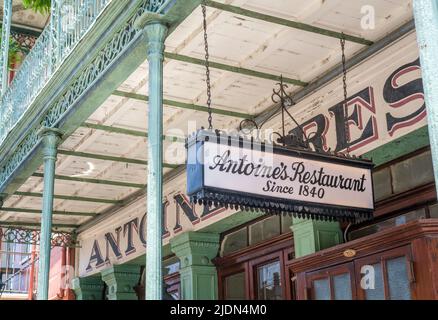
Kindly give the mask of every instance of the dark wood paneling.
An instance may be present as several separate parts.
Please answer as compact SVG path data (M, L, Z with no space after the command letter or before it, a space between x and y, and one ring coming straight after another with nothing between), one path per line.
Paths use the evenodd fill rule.
M381 232L321 251L286 263L291 273L297 274L297 299L310 299L309 292L310 284L308 283L312 276L320 274L326 271L341 269L348 265L354 264L356 269L352 274L356 279L356 286L359 300L364 298L363 292L360 288L360 267L365 264L371 264L375 262L383 262L393 257L406 256L408 274L411 285L411 299L438 299L438 219L426 219L410 222L401 226L390 228ZM356 255L352 257L345 257L344 252L348 249L356 250ZM385 280L385 294L388 298L388 284ZM385 262L381 266L385 269Z

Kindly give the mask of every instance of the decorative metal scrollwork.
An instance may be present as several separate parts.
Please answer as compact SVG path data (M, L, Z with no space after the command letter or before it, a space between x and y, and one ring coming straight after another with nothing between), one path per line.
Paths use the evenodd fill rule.
M292 147L304 149L309 150L311 149L308 140L307 136L302 127L290 113L287 108L295 105L293 98L287 93L288 85L283 82L283 78L281 75L281 82L276 84L279 87L278 90L274 89L271 98L273 102L280 105L282 118L282 133L276 133L279 137L276 142L286 147ZM303 136L298 136L291 133L286 134L285 129L285 113L289 116L295 124L299 130Z
M10 227L0 227L0 242L16 243L21 244L34 244L39 245L40 241L40 231L38 230L20 228ZM77 243L75 238L73 234L66 232L57 231L52 233L51 241L52 247L77 247Z
M274 89L271 98L274 103L279 105L277 111L281 111L281 119L282 121L281 132L273 132L271 137L268 140L274 143L282 146L288 148L300 149L310 151L314 151L331 156L353 159L362 159L354 155L350 155L348 151L344 153L342 152L335 152L330 149L324 151L322 148L318 148L314 142L315 138L312 134L307 134L301 124L299 124L289 111L288 108L296 104L292 96L287 93L288 85L283 82L283 78L281 75L281 81L277 83L278 89ZM239 129L242 133L247 134L246 130L250 132L255 129L260 130L265 123L258 124L253 119L245 119L240 122ZM294 134L295 130L293 130L286 132L285 116L287 115L293 121L300 134ZM274 137L278 137L275 140Z
M9 178L37 145L39 140L37 132L42 127L52 127L57 124L72 106L76 103L79 98L85 94L101 76L125 50L130 45L139 37L142 36L142 31L135 28L135 22L143 13L148 11L155 12L163 7L167 1L163 0L157 1L144 0L134 15L129 19L103 48L90 64L83 70L78 75L70 84L66 85L64 93L55 101L37 127L28 130L26 136L12 155L5 163L0 170L0 187L4 185ZM14 86L8 90L1 103L0 118L1 122L0 127L0 141L2 141L7 134L8 129L12 127L17 120L31 103L30 97L20 97L19 91L13 90ZM29 71L24 64L29 63L29 59L27 57L20 70L21 73ZM40 36L35 47L31 52L38 51L42 41ZM13 103L10 96L6 97L9 91L17 94ZM27 85L20 86L27 90ZM26 78L25 84L30 80ZM105 0L105 5L110 2ZM20 76L17 74L16 79Z

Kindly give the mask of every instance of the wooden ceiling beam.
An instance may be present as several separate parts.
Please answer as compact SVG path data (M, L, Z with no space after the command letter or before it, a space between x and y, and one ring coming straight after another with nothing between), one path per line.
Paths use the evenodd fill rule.
M230 72L248 76L255 77L268 80L277 81L277 82L281 81L281 76L266 73L254 70L225 64L212 61L209 61L209 66L212 68ZM205 60L192 57L175 53L165 52L164 54L165 58L187 63L198 65L205 66ZM295 86L306 87L307 83L299 80L286 77L283 77L283 82L288 84L297 85Z
M121 134L132 136L141 137L147 137L148 133L143 131L128 129L117 127L98 124L88 123L84 123L81 127L92 129L105 131L105 132ZM185 136L184 138L176 136L163 135L163 140L174 142L178 142L185 143Z
M1 207L0 212L9 212L22 213L41 214L41 210L34 209L20 208L9 208L5 207L7 208L2 208ZM76 212L62 211L58 211L54 210L52 213L55 215L76 216L88 216L93 217L97 215L97 213Z
M207 0L206 5L212 8L255 19L296 29L321 35L338 39L344 38L347 42L348 41L368 46L372 45L374 42L363 38L318 27L312 25L294 21L289 20L274 16L269 15L235 6L221 3L214 1Z
M83 152L64 150L58 150L58 154L63 155L92 159L109 161L126 163L144 165L148 165L148 162L146 160L142 160L122 157L98 154ZM164 163L163 166L166 168L174 168L178 166L174 164L173 164Z
M146 184L140 184L128 182L116 181L111 180L99 179L80 177L74 177L62 175L55 175L55 180L60 180L87 183L105 185L117 186L122 187L126 187L135 188L139 189L146 188ZM42 178L44 177L43 173L35 173L31 175L34 177Z
M119 200L105 199L97 198L93 198L77 196L59 195L52 196L56 199L75 201L84 202L107 203L105 204L119 204L122 202ZM25 197L31 197L42 198L43 194L42 193L30 192L25 192L17 191L13 194L15 195Z
M166 106L184 109L199 111L204 112L208 112L208 108L205 106L203 106L187 103L166 99L163 99L163 104L166 108ZM251 118L254 116L249 114L232 111L215 108L211 108L211 113L216 114L233 117L245 119ZM128 92L117 90L113 91L113 95L127 98L134 99L141 101L149 101L149 96L136 93Z

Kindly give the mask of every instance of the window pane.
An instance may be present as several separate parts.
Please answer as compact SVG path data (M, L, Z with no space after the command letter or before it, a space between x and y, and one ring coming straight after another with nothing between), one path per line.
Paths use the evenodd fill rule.
M374 193L375 201L378 201L387 198L392 194L391 180L390 171L390 167L377 171L376 170L373 174L373 179Z
M425 208L422 208L403 214L393 218L388 219L370 226L364 227L360 229L352 231L349 236L349 239L352 240L371 234L390 228L396 226L402 225L410 221L422 219L426 219L426 213Z
M244 272L232 275L225 278L225 300L242 300L246 299L245 290L245 274Z
M364 274L362 279L361 284L366 286L366 288L363 288L365 291L366 300L385 300L384 291L384 286L383 281L382 268L380 263L370 266L373 268L369 268L369 272Z
M282 234L291 232L292 220L292 216L288 215L285 215L281 216L281 232Z
M315 300L330 300L331 297L330 293L329 278L324 278L326 279L321 279L313 281L314 299Z
M394 191L396 194L433 181L434 177L431 156L430 151L426 152L406 160L396 164L391 167L392 172L393 182Z
M281 278L280 264L278 261L257 268L257 276L258 282L257 287L259 300L281 300L283 299L282 295Z
M438 218L438 204L434 204L429 207L430 217L433 218Z
M221 256L226 256L226 255L236 251L244 248L248 246L247 239L247 228L243 228L237 231L226 235L223 240L222 245L222 249Z
M279 235L280 235L280 216L273 216L268 218L249 226L250 231L250 245L256 244L264 240L267 240Z
M334 290L335 300L351 300L352 298L351 282L349 273L344 273L346 274L342 274L334 276L333 279Z
M392 259L387 261L388 283L389 287L390 299L395 300L410 300L411 298L410 285L408 277L407 266L407 262L405 257L398 257L400 258Z

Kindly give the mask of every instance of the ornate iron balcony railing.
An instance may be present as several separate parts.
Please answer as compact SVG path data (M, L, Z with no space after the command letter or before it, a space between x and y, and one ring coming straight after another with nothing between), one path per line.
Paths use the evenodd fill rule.
M1 98L0 109L0 144L2 143L9 132L38 95L52 76L60 66L71 53L79 42L87 33L107 6L112 0L53 0L50 21L38 39L34 47L25 59L10 85Z
M107 6L114 0L52 0L52 8L50 21L38 39L35 45L23 62L10 85L0 100L0 145L4 140L8 133L36 98L53 75L91 28ZM149 0L147 10L151 12L161 12L161 9L174 0Z

